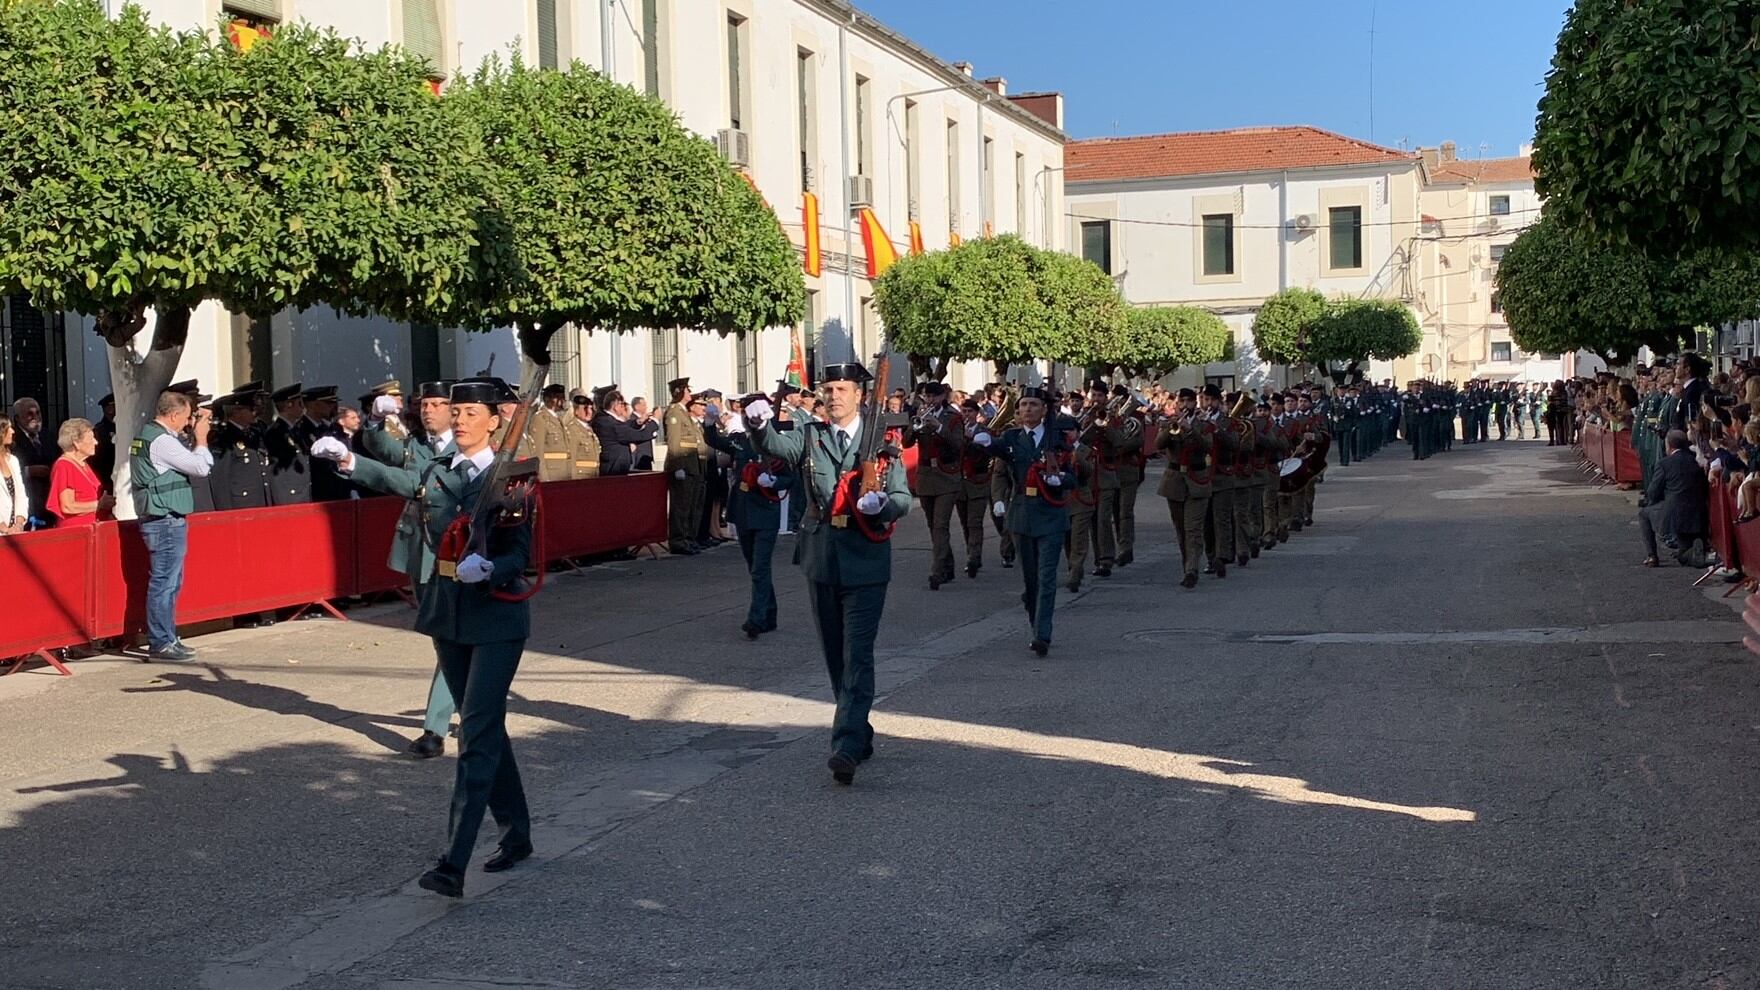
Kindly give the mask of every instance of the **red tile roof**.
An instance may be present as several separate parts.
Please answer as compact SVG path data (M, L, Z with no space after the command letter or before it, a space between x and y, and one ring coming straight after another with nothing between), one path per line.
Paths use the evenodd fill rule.
M1072 182L1171 177L1349 165L1413 163L1418 156L1304 125L1083 140L1065 144L1066 179Z
M1518 182L1531 182L1535 176L1529 157L1466 160L1458 159L1440 164L1429 172L1430 181L1439 183Z

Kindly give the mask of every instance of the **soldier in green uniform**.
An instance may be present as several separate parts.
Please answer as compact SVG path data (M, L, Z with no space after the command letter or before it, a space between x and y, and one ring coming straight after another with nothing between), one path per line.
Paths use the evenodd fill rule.
M663 418L663 438L667 451L664 469L668 476L669 506L669 551L674 554L693 555L701 549L696 541L705 507L705 446L700 422L689 412L691 396L688 376L669 381L672 403L666 408Z
M930 535L931 548L928 581L931 591L955 579L955 567L951 541L951 520L962 489L962 454L965 443L964 423L961 414L947 403L951 389L945 382L928 381L918 385L920 403L909 427L904 430L903 446L918 448L915 494Z
M314 442L312 455L334 462L342 472L375 489L400 495L417 502L424 536L420 550L422 589L415 629L431 637L441 671L461 707L460 749L448 822L448 851L419 880L421 887L449 897L463 896L464 875L486 808L501 829L499 847L482 866L487 873L508 869L532 854L531 825L522 783L505 725L506 700L530 630L529 604L516 596L523 588L523 573L530 561L532 515L524 507L504 509L495 516L483 545L485 554L471 553L441 568L433 550L457 517L471 515L480 498L500 498L500 493L483 493L484 475L497 456L490 437L504 426L497 411L501 392L489 382L462 382L452 388L450 399L455 450L449 458L431 460L420 470L396 468L353 454L341 440L330 436Z
M1256 434L1250 418L1253 402L1249 393L1242 391L1230 395L1228 413L1224 421L1232 451L1229 459L1234 482L1232 515L1233 525L1231 544L1233 552L1232 563L1243 568L1257 555L1257 543L1253 535L1253 520L1263 499L1255 489L1254 457L1257 446Z
M1235 556L1233 545L1236 478L1233 465L1234 445L1220 387L1212 383L1205 386L1201 394L1201 416L1213 425L1214 458L1212 463L1213 475L1205 532L1206 573L1226 579L1228 565Z
M432 462L448 463L457 452L452 430L451 392L454 382L442 380L423 383L419 386L417 417L422 428L419 436L410 431L400 439L393 432L379 427L363 430L359 439L359 452L385 466L423 476ZM421 500L408 501L397 523L387 564L391 570L408 576L412 583L411 597L419 605L427 576L432 570L431 550L424 543ZM437 661L427 696L422 733L410 744L407 752L420 760L441 755L457 704ZM358 471L353 475L356 483L372 489ZM392 488L387 493L397 494L400 489Z
M961 415L965 425L966 438L961 453L961 489L956 502L956 514L960 517L965 543L966 574L975 579L982 565L984 538L990 512L994 465L991 447L994 439L987 429L977 400L969 397L961 405Z
M1068 463L1070 446L1064 433L1047 420L1054 407L1054 395L1042 387L1023 388L1017 407L1017 424L1004 432L996 444L996 467L993 484L994 514L1005 518L1022 566L1023 590L1022 599L1033 634L1028 648L1041 657L1046 655L1052 642L1059 556L1070 525L1068 510Z
M879 481L881 490L856 495L840 480L860 467L866 431L885 431L884 423L866 421L862 398L873 377L859 363L826 366L820 380L829 421L797 422L790 431L773 429L774 412L768 399L754 399L743 410L754 447L766 456L777 458L804 478L809 501L796 547L796 558L803 566L820 641L837 704L832 730L832 754L826 763L837 783L852 784L857 766L872 756L873 731L868 718L874 695L874 643L884 608L892 564L891 527L909 513L912 503L902 459L894 456Z
M1273 422L1271 399L1265 399L1257 403L1253 419L1255 434L1255 465L1252 495L1260 501L1252 509L1254 522L1250 530L1253 538L1252 555L1256 557L1261 551L1277 546L1277 501L1281 464L1288 451L1287 443Z
M741 629L750 640L778 628L778 609L772 574L772 560L782 520L781 502L796 480L791 465L781 458L761 454L750 436L744 430L726 435L711 421L703 429L708 447L731 456L734 482L730 488L727 510L728 521L734 525L751 584L750 605ZM768 398L761 393L746 396L741 405ZM735 428L744 426L736 421Z
M1119 482L1119 496L1117 512L1115 516L1116 548L1115 565L1121 567L1129 565L1134 559L1135 521L1135 507L1139 491L1144 480L1147 461L1144 441L1146 426L1144 411L1138 407L1113 421L1107 431L1107 449L1115 457ZM1128 398L1131 392L1124 384L1115 384L1112 389L1113 398Z
M1163 411L1165 418L1156 441L1157 449L1166 453L1167 465L1158 492L1167 501L1181 551L1184 571L1183 586L1191 590L1198 582L1199 564L1204 552L1204 536L1213 486L1215 425L1198 414L1196 392L1182 388Z
M1088 427L1076 440L1073 451L1074 483L1071 487L1069 507L1071 530L1068 542L1068 590L1078 591L1085 572L1088 555L1093 552L1095 560L1094 577L1110 577L1115 552L1114 535L1119 486L1115 460L1110 461L1106 455L1106 434L1110 424L1107 414L1108 391L1104 381L1089 382L1086 407L1092 414Z

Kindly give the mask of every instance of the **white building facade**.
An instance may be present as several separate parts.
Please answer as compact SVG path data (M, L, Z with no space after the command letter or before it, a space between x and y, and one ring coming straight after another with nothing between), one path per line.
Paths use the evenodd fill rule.
M804 246L803 191L817 196L823 270L807 277L808 313L798 328L764 328L741 339L687 331L601 336L573 327L554 341L553 379L584 388L617 382L627 394L655 396L664 382L681 374L728 391L772 388L789 366L792 332L799 334L812 369L834 361L866 360L884 345L852 207L871 206L901 256L909 249L913 220L927 250L988 233L1015 233L1045 248L1063 247L1061 98L1055 94L1009 94L1003 78L975 79L969 66L945 63L842 0L139 0L153 16L176 27L217 25L224 15L256 29L301 20L332 28L371 47L396 43L429 57L440 89L487 57L520 51L527 63L551 68L577 59L669 104L685 126L715 141L753 180L798 248ZM221 393L244 381L340 385L345 398L389 376L406 382L474 374L488 369L511 376L519 363L510 331L476 334L338 316L328 311L285 312L257 326L210 303L196 312L177 378L199 378L205 391ZM67 415L95 414L95 400L109 389L104 350L87 323L69 315L64 338L44 334L49 393L61 392ZM967 387L986 380L984 366L954 368L949 380Z
M1218 313L1233 331L1235 360L1178 371L1168 381L1186 387L1213 381L1227 388L1287 384L1288 370L1260 359L1253 345L1251 322L1265 299L1287 287L1306 287L1331 297L1397 299L1414 305L1424 275L1417 251L1421 166L1419 156L1303 126L1157 135L1072 142L1067 148L1066 192L1071 246L1117 279L1125 298L1134 305L1193 305ZM1409 360L1370 368L1375 378L1412 377Z

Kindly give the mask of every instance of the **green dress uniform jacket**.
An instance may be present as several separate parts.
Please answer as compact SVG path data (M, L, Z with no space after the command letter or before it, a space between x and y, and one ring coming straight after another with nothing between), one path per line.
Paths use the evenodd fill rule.
M747 465L756 465L759 472L771 474L775 481L770 491L780 494L788 492L795 484L796 478L792 466L779 458L766 456L757 449L749 434L725 434L712 424L703 429L707 446L733 457L732 469L734 480L730 487L727 509L728 520L741 532L751 529L775 531L781 529L781 502L772 500L755 487L748 488L743 479Z
M786 431L775 430L773 420L750 431L751 440L758 451L778 459L803 478L809 505L802 519L796 555L809 581L843 587L885 584L891 579L892 550L890 541L875 542L862 534L853 519L840 521L827 517L833 504L837 481L847 472L858 467L859 438L852 440L844 453L838 453L833 425L813 420ZM882 483L888 499L874 519L884 526L907 516L913 504L902 459L894 459ZM880 424L863 422L863 429L880 429Z
M1066 481L1061 487L1066 493L1072 487L1074 466L1065 463L1071 454L1064 433L1047 422L1037 443L1025 427L1011 427L992 448L996 458L992 491L1000 502L1006 492L1011 496L1005 518L1020 562L1024 587L1022 601L1037 640L1049 644L1052 638L1057 581L1056 573L1064 537L1071 529L1069 504L1054 505L1045 497L1056 492L1029 486L1028 482L1034 463L1042 463L1041 471L1058 472Z

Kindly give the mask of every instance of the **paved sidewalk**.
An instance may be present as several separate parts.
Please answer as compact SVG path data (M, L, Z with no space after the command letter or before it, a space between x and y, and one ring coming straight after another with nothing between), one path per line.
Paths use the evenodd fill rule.
M1413 464L1395 451L1331 474L1318 500L1319 526L1222 580L1180 590L1164 503L1144 487L1138 563L1059 601L1058 643L1047 660L1028 654L1017 572L996 565L932 594L921 517L904 522L881 649L878 758L845 790L823 771L830 703L798 575L778 553L783 631L751 644L739 633L745 586L737 549L551 577L511 707L511 724L538 822L536 860L493 878L473 869L461 904L413 888L441 841L453 760L407 760L433 660L402 606L201 638L199 667L82 663L73 680L26 674L0 681L0 715L11 743L1 755L0 985L23 987L433 987L1742 987L1760 983L1760 953L1748 931L1760 906L1741 836L1752 818L1760 744L1753 678L1729 605L1687 587L1686 571L1636 569L1636 529L1623 496L1586 490L1556 450L1510 441Z

